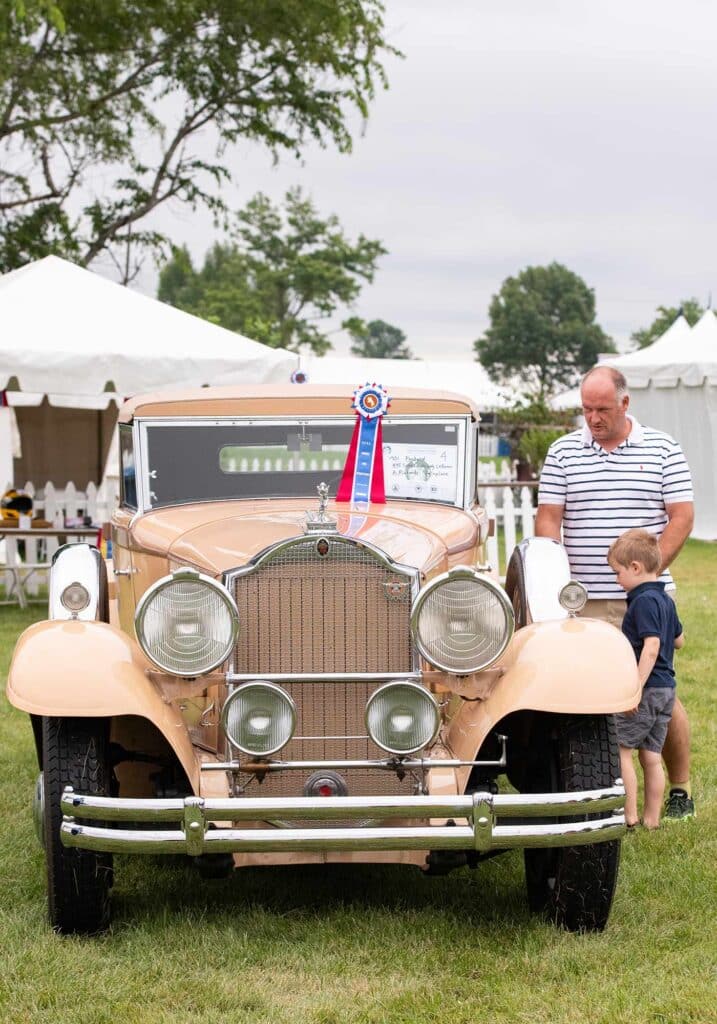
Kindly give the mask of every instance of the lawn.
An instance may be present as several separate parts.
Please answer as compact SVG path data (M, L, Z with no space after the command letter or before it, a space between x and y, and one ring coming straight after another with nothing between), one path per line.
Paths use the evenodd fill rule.
M618 892L609 927L603 935L568 935L529 915L523 895L522 856L516 852L442 878L425 878L416 871L400 867L306 868L237 871L229 881L204 882L181 860L117 858L114 930L100 939L64 939L52 934L45 920L43 856L33 834L30 805L36 767L29 722L2 699L0 710L0 766L4 807L0 848L0 1021L64 1024L153 1024L270 1022L274 1024L396 1024L506 1022L525 1024L648 1024L716 1021L717 820L714 677L717 654L717 546L691 541L675 566L687 643L677 662L679 687L693 723L694 788L699 818L625 839ZM0 654L4 676L17 632L43 614L37 607L26 612L0 608Z

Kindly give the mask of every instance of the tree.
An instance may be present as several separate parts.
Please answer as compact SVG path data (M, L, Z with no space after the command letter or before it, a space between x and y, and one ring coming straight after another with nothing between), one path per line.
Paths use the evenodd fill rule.
M539 476L550 444L559 437L573 429L578 409L553 410L544 400L539 399L531 401L518 401L510 408L501 410L497 415L496 429L498 434L506 438L510 445L511 453L518 463L518 479L533 479Z
M346 118L353 109L364 119L377 85L387 87L382 57L399 52L383 41L382 0L170 0L6 0L0 12L0 271L54 252L86 266L101 254L112 257L125 283L136 271L141 253L166 247L166 237L146 226L149 213L172 199L191 208L207 205L221 222L227 212L220 188L230 177L225 150L239 139L264 145L276 158L283 152L298 156L307 139L350 152L352 141ZM205 160L197 155L197 135L212 139L213 154Z
M366 324L356 318L346 323L352 342L350 348L351 353L364 358L385 359L414 359L413 354L406 344L406 335L398 328L381 320L374 320Z
M474 344L477 357L493 380L500 383L510 383L518 375L526 386L526 391L542 402L550 395L573 386L583 372L596 363L600 352L615 351L612 342L595 321L595 294L580 277L561 264L554 262L547 266L529 267L504 281L498 294L493 296L489 310L491 326Z
M644 348L656 341L672 324L680 315L684 316L691 327L698 321L705 311L696 298L682 300L679 307L671 307L659 306L656 311L657 315L650 326L636 331L631 336L631 340L637 343L637 348Z
M164 301L271 346L295 350L304 344L320 355L332 346L318 324L332 316L341 304L351 304L359 294L362 281L373 281L377 258L386 252L380 242L360 236L354 243L346 238L335 215L322 220L312 203L297 188L286 193L283 210L274 207L266 196L258 193L237 216L230 242L212 246L200 271L195 271L187 250L178 249L160 274L158 297Z

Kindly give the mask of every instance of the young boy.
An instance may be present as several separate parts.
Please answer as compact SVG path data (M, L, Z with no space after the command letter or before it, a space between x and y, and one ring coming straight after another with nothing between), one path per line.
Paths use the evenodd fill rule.
M632 529L622 534L609 549L608 562L617 575L617 580L627 593L627 608L622 625L622 630L634 649L637 659L642 695L638 708L615 716L620 750L621 769L626 791L625 815L628 828L639 823L637 805L637 781L632 754L636 748L643 771L645 796L642 823L648 829L658 829L665 784L661 753L675 700L674 649L682 646L684 641L674 602L665 592L665 584L657 580L662 564L657 538L642 529Z

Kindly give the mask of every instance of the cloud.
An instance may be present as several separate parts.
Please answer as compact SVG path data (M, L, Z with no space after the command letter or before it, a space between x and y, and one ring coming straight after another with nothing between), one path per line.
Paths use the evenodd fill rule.
M398 324L419 354L470 355L471 343L487 325L487 305L504 278L530 264L559 260L581 275L596 292L599 321L623 345L633 330L650 322L655 306L695 294L703 303L715 281L714 185L717 169L712 123L717 70L714 51L717 10L710 2L687 0L678 6L661 0L600 3L516 0L508 4L449 1L440 5L408 0L388 0L386 18L388 37L406 56L389 62L390 91L377 95L366 127L357 122L354 152L349 157L310 146L301 165L291 159L274 168L264 153L240 145L231 156L236 185L228 195L238 207L259 189L278 199L291 184L302 184L324 213L336 212L348 232L380 238L389 250L373 285L364 287L357 312ZM162 226L200 258L216 236L208 216L161 213Z

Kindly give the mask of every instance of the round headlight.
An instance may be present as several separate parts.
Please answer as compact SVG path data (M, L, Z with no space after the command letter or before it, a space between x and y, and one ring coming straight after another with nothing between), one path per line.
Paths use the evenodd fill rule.
M180 676L197 676L211 671L227 658L235 641L238 627L238 613L235 604L226 588L211 578L191 569L181 569L160 580L145 592L138 604L135 616L135 628L139 644L146 655L163 671Z
M222 713L222 725L231 744L246 754L263 757L271 755L285 746L293 735L296 722L296 710L293 700L281 687L266 681L253 681L241 685L227 698Z
M581 611L584 607L588 598L587 588L580 581L571 580L560 589L559 596L559 602L564 609L573 614Z
M417 684L406 682L392 682L381 687L370 696L366 710L366 722L369 735L376 744L390 753L401 754L413 753L428 745L437 735L440 724L440 715L435 699L427 690Z
M417 645L422 655L436 668L455 674L468 674L486 668L498 659L508 645L514 629L514 615L510 601L503 589L490 578L468 567L459 566L438 577L421 590L415 602L412 614L412 627Z

